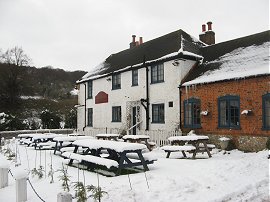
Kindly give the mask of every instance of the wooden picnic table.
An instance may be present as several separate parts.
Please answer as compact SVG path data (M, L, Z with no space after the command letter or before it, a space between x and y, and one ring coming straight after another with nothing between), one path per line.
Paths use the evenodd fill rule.
M147 135L126 135L121 138L126 142L137 143L141 143L143 142L151 152L152 149L151 146L148 141L150 137Z
M212 157L208 147L207 144L208 139L209 141L209 137L207 136L193 135L190 135L186 136L173 136L168 138L169 142L170 141L172 146L176 145L177 146L181 146L184 148L181 150L185 158L187 156L184 154L185 150L185 147L183 146L193 146L187 148L186 151L189 151L193 153L193 154L192 158L195 159L197 153L200 152L207 152L208 156L211 157ZM170 153L174 151L173 148L165 147L166 148L168 153L167 158L169 158L170 154ZM177 150L176 146L175 148L175 152ZM193 147L194 149L191 148Z
M105 166L108 168L112 167L117 168L117 175L121 174L121 170L125 168L129 168L137 166L143 166L145 172L149 170L147 164L153 163L153 161L145 160L142 153L142 150L146 149L146 145L142 144L134 143L121 142L105 140L96 140L76 140L73 144L75 148L72 154L67 152L63 153L63 156L70 158L69 165L72 165L74 159L81 162L87 163L88 167L93 169L96 165L100 165ZM77 153L79 147L86 149L81 156ZM102 155L104 150L109 154L105 157ZM136 156L136 161L133 160L135 159L130 156Z
M38 143L43 143L51 141L52 142L55 137L62 137L66 135L57 134L53 133L46 133L42 134L34 135L32 137L32 141L34 145L35 150L38 146Z
M109 140L113 140L117 141L117 138L121 135L117 134L97 134L96 137L98 139Z
M66 147L73 146L72 143L77 140L88 139L93 139L93 137L91 136L65 136L61 137L63 136L59 136L52 139L54 140L51 141L55 142L54 150L54 154L56 154L56 151L60 151L63 147Z

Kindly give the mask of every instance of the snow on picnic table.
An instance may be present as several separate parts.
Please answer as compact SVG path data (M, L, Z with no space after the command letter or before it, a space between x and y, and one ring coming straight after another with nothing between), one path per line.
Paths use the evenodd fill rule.
M77 140L72 144L75 145L84 147L88 147L92 149L107 148L114 150L118 152L122 152L128 150L128 151L141 150L146 149L146 145L137 143L133 143L121 142L106 140L99 140L91 139L89 140Z
M226 201L230 202L241 201L258 202L265 201L269 201L269 168L268 151L263 151L255 153L246 153L235 150L225 153L216 149L211 152L213 156L212 158L207 158L207 154L198 154L196 160L186 159L180 159L181 153L176 152L172 154L170 159L166 159L166 153L160 149L155 149L151 153L159 160L149 166L150 171L139 173L114 177L108 177L99 175L99 180L101 188L108 193L102 198L102 202L132 202L136 201L145 202L162 202L166 201L175 202L191 202L195 201L206 202L215 202ZM54 179L54 183L50 184L50 177L38 179L29 175L29 178L39 195L47 202L51 202L56 201L58 193L63 191L61 187L61 183L58 177L61 172L55 172ZM28 158L30 169L33 169L35 165L35 157L37 154L37 168L40 163L39 155L42 155L41 162L42 166L47 165L45 173L49 172L50 155L53 151L37 151L32 148L18 145L18 149L20 156L21 167L28 169ZM9 174L9 186L4 188L0 189L0 201L7 202L12 202L16 201L15 188L15 181ZM93 185L97 186L97 173L86 171L80 171L79 176L79 180L83 182L85 175L85 181L86 185ZM57 155L52 155L53 169L58 171L62 166L62 158ZM78 179L78 169L73 167L68 167L68 175L71 176L71 182L76 182ZM28 202L36 202L40 201L28 184ZM11 172L15 169L14 165L11 165ZM146 182L145 173L148 181L149 189ZM70 191L74 195L73 186ZM45 156L48 158L45 165ZM129 181L129 177L132 188L130 188ZM88 201L93 202L92 197Z
M173 136L168 138L169 141L187 141L202 140L208 140L209 138L208 136L196 135L190 135L186 136Z

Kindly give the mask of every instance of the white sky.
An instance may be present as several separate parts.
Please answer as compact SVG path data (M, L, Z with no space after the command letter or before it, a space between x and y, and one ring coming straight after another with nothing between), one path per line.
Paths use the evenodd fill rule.
M213 21L213 30L216 34L216 43L264 31L269 29L269 0L170 0L166 1L158 0L95 0L0 0L0 48L3 51L16 45L21 46L33 61L32 65L39 67L50 65L56 68L62 68L66 70L83 70L88 71L96 66L110 55L128 48L131 41L131 34L143 37L144 41L147 41L179 29L183 30L197 38L201 31L201 25L209 21Z

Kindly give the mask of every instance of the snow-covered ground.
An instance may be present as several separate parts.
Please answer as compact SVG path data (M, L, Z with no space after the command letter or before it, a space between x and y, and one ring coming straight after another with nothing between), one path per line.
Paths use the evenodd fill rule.
M268 151L263 151L256 153L244 153L237 150L231 151L224 154L224 151L212 150L213 157L208 159L207 154L199 154L197 160L187 159L182 159L181 153L172 153L169 160L165 158L165 152L159 149L154 149L153 154L159 159L154 164L149 166L150 171L115 177L108 177L87 171L79 171L79 180L89 185L93 184L97 187L97 175L99 178L99 182L102 189L108 193L103 197L101 201L114 202L163 202L167 201L172 202L179 202L183 201L188 202L198 201L203 202L213 201L217 202L226 201L247 201L254 202L269 201L269 168ZM20 168L30 169L37 167L41 164L45 169L48 175L52 155L52 164L55 171L60 169L62 165L62 157L52 154L53 152L49 150L45 151L36 151L32 148L18 145L18 163L21 163ZM54 172L54 183L50 183L50 179L48 176L41 179L29 175L29 178L39 195L47 202L53 202L57 200L57 193L62 192L61 183L58 177L60 173ZM15 181L9 174L9 183L8 187L0 189L0 202L12 202L16 201L15 188ZM71 177L71 182L78 182L78 169L73 167L68 167L68 173ZM41 201L35 194L28 183L28 202L36 202ZM16 172L14 163L11 163L11 172ZM94 201L90 197L88 201ZM70 193L74 194L73 189Z

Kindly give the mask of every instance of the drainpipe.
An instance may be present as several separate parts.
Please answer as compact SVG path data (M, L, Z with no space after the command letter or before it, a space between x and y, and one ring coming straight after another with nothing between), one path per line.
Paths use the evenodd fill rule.
M149 112L149 104L150 106L149 101L149 69L147 65L145 65L145 57L144 55L143 64L143 65L146 69L146 99L142 99L140 100L146 112L146 130L149 130L149 119L150 121Z
M150 106L149 101L149 69L147 65L146 68L146 130L149 130L149 119L150 121L149 112L149 104ZM144 64L145 62L145 57L144 59Z
M85 130L86 126L86 117L87 113L86 102L87 98L86 97L86 92L87 94L86 89L86 81L84 84L85 88L83 89L85 89L85 93L83 94L85 94L84 101L84 112L85 110L84 117L84 123L83 132Z
M181 102L182 98L182 89L181 91L182 84L181 84L178 86L179 90L179 113L180 111L179 116L179 123L180 129L182 132L182 128L181 115L181 106L182 100Z

